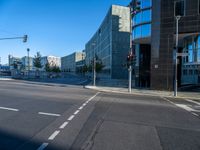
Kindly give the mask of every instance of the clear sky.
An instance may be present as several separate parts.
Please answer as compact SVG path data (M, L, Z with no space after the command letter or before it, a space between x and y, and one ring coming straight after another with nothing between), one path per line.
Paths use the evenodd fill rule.
M28 42L23 44L22 40L0 40L0 51L1 63L4 64L8 62L8 56L9 54L20 57L27 55L26 49L30 47L30 55L34 56L37 51L40 51L43 56L48 55L53 55L61 57L69 54L75 51L80 51L84 49L85 45L95 32L100 25L106 15L108 10L112 4L117 4L126 6L131 0L0 0L0 38L9 37L22 36L26 34L29 36Z

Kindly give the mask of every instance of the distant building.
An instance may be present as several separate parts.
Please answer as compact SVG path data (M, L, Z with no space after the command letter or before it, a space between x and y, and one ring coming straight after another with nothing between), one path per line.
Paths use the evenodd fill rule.
M33 59L32 57L27 58L29 57L25 56L21 58L22 65L24 70L29 70L27 69L32 70L34 70L35 66L34 68Z
M11 70L14 69L19 69L17 70L21 69L22 65L22 63L21 58L17 57L12 57L14 56L10 55L8 57L9 66Z
M45 56L41 58L42 69L44 70L45 68L45 66L48 62L49 64L50 67L54 67L55 66L60 68L61 66L61 58L60 57L50 56Z
M0 71L10 71L10 66L6 65L0 65Z
M76 73L84 73L85 59L83 60L77 61L76 64Z
M128 53L130 50L130 9L127 7L122 6L112 5L107 14L104 20L101 25L93 36L86 45L85 47L86 55L86 65L89 66L93 60L96 55L105 67L103 68L102 73L109 78L118 79L127 79L128 77L128 73L127 68L123 67L123 64L125 64Z
M77 52L73 53L67 56L61 58L61 70L64 72L76 72L76 62L81 61L85 59L85 53L83 52Z

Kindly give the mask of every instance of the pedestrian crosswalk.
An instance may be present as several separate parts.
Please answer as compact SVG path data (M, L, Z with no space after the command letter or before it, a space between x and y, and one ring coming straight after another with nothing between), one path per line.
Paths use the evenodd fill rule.
M200 101L189 99L182 100L184 99L178 100L173 99L165 98L164 99L178 107L192 113L192 114L196 116L200 116Z

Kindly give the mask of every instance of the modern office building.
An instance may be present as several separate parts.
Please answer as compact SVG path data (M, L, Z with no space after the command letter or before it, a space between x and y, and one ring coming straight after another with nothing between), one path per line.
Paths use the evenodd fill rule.
M11 70L16 69L21 69L22 65L22 63L21 58L12 56L13 55L9 55L8 58L8 62Z
M25 56L21 58L22 65L24 70L34 70L35 68L33 62L33 58L31 57Z
M188 53L188 56L183 55L178 57L178 84L179 86L187 84L200 84L200 0L134 0L130 3L133 10L132 24L133 34L133 40L134 52L136 56L136 64L134 68L135 74L135 80L136 86L145 87L149 87L152 89L173 90L174 80L175 60L174 54L176 43L176 16L181 16L181 17L178 23L179 34L178 43L178 53Z
M96 61L101 61L103 64L103 70L100 72L103 74L108 78L119 79L128 79L128 73L127 68L123 67L123 64L125 64L128 53L130 49L130 31L131 27L130 22L130 9L127 7L122 6L112 5L102 23L93 36L87 43L85 47L86 55L86 64L87 66L91 65L91 64L95 56L98 60Z
M47 63L48 63L50 67L54 67L55 66L60 68L61 66L61 58L60 57L52 56L45 56L41 58L42 69L45 70L45 67Z
M67 56L61 58L61 70L64 72L71 72L75 73L76 71L76 63L79 61L85 60L85 52L75 52Z

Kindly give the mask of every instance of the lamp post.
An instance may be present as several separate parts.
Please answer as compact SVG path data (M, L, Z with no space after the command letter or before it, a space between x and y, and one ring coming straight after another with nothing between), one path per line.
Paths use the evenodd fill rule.
M174 77L175 75L174 80L174 95L176 98L177 94L177 83L178 85L177 80L177 58L178 46L178 42L179 30L178 26L179 28L179 21L181 18L181 16L176 16L176 47L174 55L175 63L175 70Z
M30 62L29 55L30 49L28 48L27 47L27 51L28 61L28 79L29 77L30 66Z
M93 57L93 86L96 86L96 55L94 46L96 45L95 41L94 43L92 43L94 55L93 53L94 56Z
M130 46L129 55L132 56L132 14L133 12L132 5L129 5L130 13ZM128 69L129 75L129 79L128 92L131 93L132 89L132 64L130 64Z

